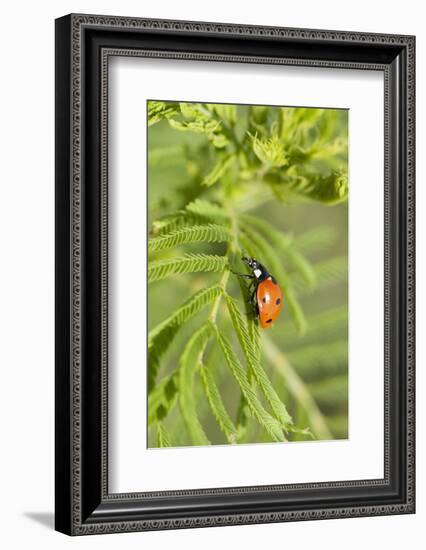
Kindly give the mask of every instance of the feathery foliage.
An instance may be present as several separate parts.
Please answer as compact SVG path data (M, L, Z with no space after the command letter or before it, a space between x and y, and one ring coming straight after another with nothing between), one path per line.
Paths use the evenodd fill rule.
M181 412L189 435L194 445L205 445L210 443L199 421L193 391L193 381L196 370L200 367L204 350L210 336L210 328L208 324L204 324L195 332L186 345L182 354L179 365L179 403Z
M227 266L227 258L215 255L197 254L186 254L185 256L167 260L154 261L149 264L148 269L148 282L158 281L167 277L178 274L194 272L223 271Z
M170 435L167 430L164 426L162 422L158 422L157 425L157 446L161 448L162 447L171 447L171 440Z
M268 413L263 407L247 377L246 373L238 359L229 342L223 334L222 335L215 325L212 328L219 344L223 352L226 361L232 374L235 378L246 400L251 413L272 437L274 441L286 441L279 422Z
M148 350L150 362L150 367L148 371L148 390L149 392L154 388L157 374L160 364L161 357L165 353L183 324L185 324L203 308L219 296L222 291L219 286L213 286L201 290L192 296L171 315L166 319L150 331L148 335Z
M274 414L281 424L284 431L288 431L288 426L292 423L292 419L288 413L284 404L280 399L272 385L260 362L260 357L253 346L246 321L231 296L226 295L226 300L232 322L237 335L246 360L247 365L269 404Z
M213 414L217 421L220 428L226 437L227 441L230 443L236 443L237 437L237 430L225 407L219 390L209 369L202 365L201 366L200 373L205 393Z
M148 251L152 252L174 248L180 245L188 243L201 242L209 243L214 242L226 242L230 240L229 232L224 227L216 225L211 224L207 225L195 225L191 227L184 227L167 234L148 240Z

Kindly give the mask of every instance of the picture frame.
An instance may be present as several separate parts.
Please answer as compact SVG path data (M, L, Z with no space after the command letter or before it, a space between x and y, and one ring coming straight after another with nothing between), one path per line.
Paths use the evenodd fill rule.
M415 513L414 303L415 101L415 40L412 36L146 19L111 16L72 14L56 20L56 137L56 273L55 460L55 529L69 535L79 535L167 529ZM384 77L384 322L384 478L340 481L165 491L110 493L108 486L108 228L108 61L112 56L136 56L140 57L284 65L382 72Z

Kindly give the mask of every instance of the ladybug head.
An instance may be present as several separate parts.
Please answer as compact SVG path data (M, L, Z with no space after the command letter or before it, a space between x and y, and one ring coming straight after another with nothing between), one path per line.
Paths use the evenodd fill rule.
M249 257L244 257L243 255L242 260L252 269L256 269L259 265L259 264L256 259Z
M259 262L254 258L248 257L242 257L242 261L244 261L252 271L253 274L255 278L259 281L261 281L265 279L269 276L269 274L265 267Z

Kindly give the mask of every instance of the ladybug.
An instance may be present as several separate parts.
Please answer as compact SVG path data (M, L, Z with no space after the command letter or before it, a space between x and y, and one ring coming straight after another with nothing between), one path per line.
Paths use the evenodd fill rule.
M281 310L283 297L281 288L275 279L262 264L253 258L247 257L242 257L242 259L253 272L250 274L236 274L251 280L250 289L252 292L250 300L254 307L262 328L269 328L278 317Z

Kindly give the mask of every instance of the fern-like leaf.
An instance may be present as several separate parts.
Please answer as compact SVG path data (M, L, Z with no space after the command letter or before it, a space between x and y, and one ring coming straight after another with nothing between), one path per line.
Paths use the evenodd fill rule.
M203 185L209 187L213 185L219 181L224 175L235 161L237 157L233 154L232 154L218 161L214 167L210 172L210 173L206 175L202 182Z
M284 405L277 394L261 364L259 355L252 344L246 321L232 298L227 293L225 296L231 319L245 357L248 366L276 417L280 422L283 429L287 432L289 424L292 424L292 419Z
M240 388L245 398L250 409L251 413L266 430L275 441L285 441L286 439L282 430L280 423L265 410L248 380L245 371L233 350L229 342L223 334L218 329L215 325L211 325L217 340L221 348L229 368Z
M150 262L148 266L148 283L160 280L178 274L193 272L220 272L227 268L228 262L227 258L224 256L200 254L187 254L182 257L166 260Z
M234 425L227 411L223 402L218 388L214 380L214 378L210 370L203 365L201 365L200 374L206 396L213 414L220 428L224 434L228 442L232 444L237 442L237 429Z
M179 362L179 401L182 417L193 445L209 445L210 443L202 427L197 414L193 390L193 381L196 370L200 367L202 356L208 341L211 336L210 324L203 324L192 336L185 347Z
M336 230L330 226L319 226L300 235L294 238L293 244L298 251L303 254L314 254L322 253L331 247L336 241L338 236Z
M230 220L224 209L216 203L201 199L196 199L188 204L185 209L163 217L153 222L151 229L151 234L155 236L165 234L186 227L197 225L204 225L210 223L217 225L227 225Z
M216 297L220 295L222 289L218 286L213 286L201 290L192 296L185 302L171 315L161 323L151 330L148 335L148 353L149 357L148 376L148 389L150 393L155 385L156 378L160 364L160 359L167 350L180 328L199 312L205 306L213 302Z
M215 242L226 242L230 240L230 235L228 231L225 227L217 225L210 224L208 225L197 225L176 230L168 234L162 235L149 240L148 243L148 252L154 252L174 248L183 244L189 243L202 242L210 243Z
M259 230L263 237L267 238L277 251L283 254L283 256L304 279L311 286L315 285L316 279L315 273L310 263L292 244L292 240L279 231L270 223L258 217L247 215L243 215L243 220L251 226Z
M229 217L223 208L219 205L210 201L202 199L197 199L187 205L185 209L188 213L200 216L205 219L217 224L223 223L228 221Z
M333 172L327 175L307 174L298 174L287 173L283 175L273 174L264 179L271 185L277 197L281 200L285 200L294 195L301 197L310 199L324 204L333 205L346 201L348 197L348 177L346 173L340 172Z
M287 165L289 160L288 156L288 152L279 138L275 133L270 138L266 138L254 136L251 136L253 151L258 158L267 168L274 167L278 168Z
M164 426L162 422L158 422L157 425L157 444L159 448L170 447L172 446L171 441L170 435Z
M168 103L160 101L154 101L150 100L152 101L148 101L148 126L151 126L164 119L170 119L178 113L178 104L172 103Z
M177 375L176 372L162 380L149 394L148 399L148 427L152 426L153 424L162 420L166 417L176 403L178 389L177 382Z

